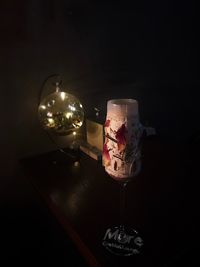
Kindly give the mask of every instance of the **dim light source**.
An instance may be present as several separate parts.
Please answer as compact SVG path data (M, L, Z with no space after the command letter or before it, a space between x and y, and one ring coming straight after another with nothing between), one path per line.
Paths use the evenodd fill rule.
M75 96L64 91L60 87L60 83L56 82L55 87L55 91L44 98L40 101L38 109L38 114L40 122L43 128L47 130L51 131L57 134L66 135L79 128L82 126L84 118L84 112L83 107L79 100Z

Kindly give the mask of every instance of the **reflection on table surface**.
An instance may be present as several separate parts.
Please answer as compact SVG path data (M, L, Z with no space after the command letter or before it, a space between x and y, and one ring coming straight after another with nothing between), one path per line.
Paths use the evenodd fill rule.
M146 139L143 147L142 170L140 174L132 181L128 184L126 198L126 202L125 221L126 225L131 226L142 234L145 244L143 254L123 258L111 255L108 251L105 250L101 243L106 230L111 226L119 225L119 185L107 175L101 163L92 159L80 152L79 158L75 162L67 158L59 152L52 152L23 160L22 163L26 170L27 176L43 197L47 200L47 204L51 207L57 217L59 213L62 218L62 223L70 227L77 235L82 242L88 249L101 266L134 266L167 266L174 262L174 259L186 257L186 251L191 251L196 248L195 238L197 231L198 222L197 217L197 195L193 194L197 184L196 179L189 169L184 159L182 152L177 146L163 143L155 137Z

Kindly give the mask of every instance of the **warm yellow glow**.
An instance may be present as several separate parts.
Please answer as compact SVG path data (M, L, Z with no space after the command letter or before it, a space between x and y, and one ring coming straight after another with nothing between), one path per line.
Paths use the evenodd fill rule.
M74 106L70 105L68 106L70 110L75 111L76 109Z
M81 126L84 119L84 112L81 104L77 98L72 95L67 93L64 91L58 91L60 92L55 92L51 94L47 95L47 97L43 99L38 108L38 114L40 122L44 129L46 130L49 128L52 132L60 134L67 134L71 133L75 130Z
M41 105L40 108L44 110L46 109L46 106L45 105Z
M71 118L73 115L73 113L71 112L67 112L65 116L66 116L67 119Z
M73 132L73 136L76 136L77 134L74 130Z
M75 128L78 128L82 126L82 122L80 121L77 122L76 120L76 122L72 124Z
M50 118L48 118L49 125L51 126L55 125L54 119Z
M61 92L60 95L62 100L64 101L65 100L66 94L65 92Z

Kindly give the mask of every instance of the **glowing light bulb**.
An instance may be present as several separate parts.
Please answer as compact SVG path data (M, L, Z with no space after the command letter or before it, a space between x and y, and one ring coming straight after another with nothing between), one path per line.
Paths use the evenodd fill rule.
M41 105L40 108L44 110L46 109L46 106L45 105Z
M47 115L48 117L52 117L53 116L52 112L48 112Z
M60 95L62 100L64 101L65 100L66 94L65 92L61 92Z
M71 111L75 111L76 109L74 106L70 105L69 104L69 108Z
M50 118L47 119L48 123L48 127L50 127L50 128L55 126L55 122L54 119Z
M68 112L67 111L66 116L67 119L72 118L73 114L72 112Z

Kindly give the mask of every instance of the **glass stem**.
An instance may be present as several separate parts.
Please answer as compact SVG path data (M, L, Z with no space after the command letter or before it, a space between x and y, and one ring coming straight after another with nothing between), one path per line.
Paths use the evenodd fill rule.
M126 187L127 183L125 182L121 183L120 184L120 231L123 232L124 230L124 221L125 217L124 219L125 211L125 203Z

